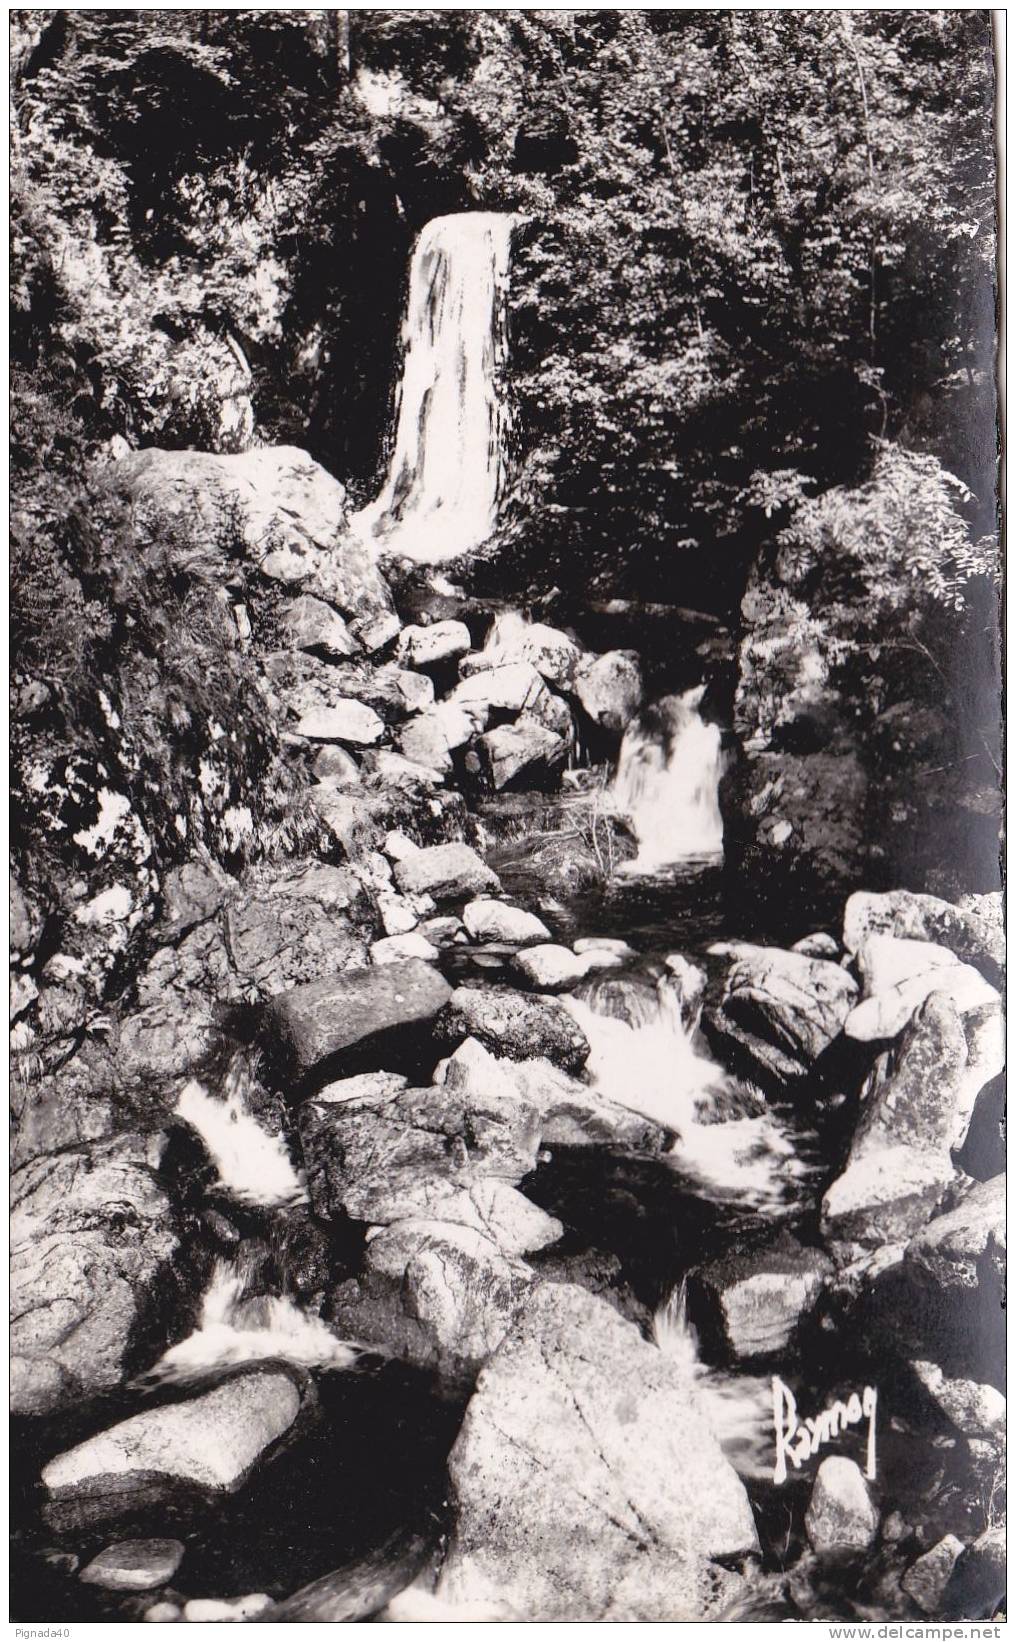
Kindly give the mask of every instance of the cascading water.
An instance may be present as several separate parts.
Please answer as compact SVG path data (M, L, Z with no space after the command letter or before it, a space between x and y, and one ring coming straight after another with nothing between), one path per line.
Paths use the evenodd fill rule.
M588 982L563 1002L585 1033L592 1049L585 1069L595 1087L609 1099L678 1132L667 1161L696 1183L701 1194L722 1202L746 1205L759 1214L776 1217L785 1212L809 1168L778 1120L754 1091L737 1083L704 1053L697 1040L696 1021L683 1018L681 991L669 977L657 981L639 976L608 976Z
M772 1381L766 1377L731 1373L702 1363L697 1335L688 1318L686 1284L683 1280L658 1307L653 1320L653 1340L661 1351L681 1366L693 1383L707 1423L730 1462L742 1477L758 1480L768 1479L771 1474L771 1415Z
M718 797L722 763L720 729L704 722L698 711L704 689L700 687L680 695L662 698L625 731L611 794L617 811L627 816L638 841L638 855L624 870L647 874L684 861L713 859L722 854L723 830Z
M435 218L419 234L413 255L404 331L404 360L399 395L395 443L387 479L379 497L352 521L358 533L379 547L430 564L449 560L484 543L493 533L503 481L506 408L497 386L506 353L505 301L512 231L519 218L506 214L476 212Z
M338 1338L320 1318L301 1309L292 1297L285 1295L250 1295L246 1292L252 1273L249 1265L241 1258L231 1262L216 1261L202 1303L197 1327L191 1334L168 1349L135 1383L138 1389L150 1390L166 1384L191 1384L228 1369L259 1362L284 1361L309 1369L339 1371L354 1367L362 1354L356 1346Z

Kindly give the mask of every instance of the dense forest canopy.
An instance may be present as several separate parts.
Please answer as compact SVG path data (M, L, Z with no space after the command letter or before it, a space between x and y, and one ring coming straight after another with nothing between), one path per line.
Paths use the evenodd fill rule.
M688 552L709 563L721 601L750 548L805 497L867 478L886 440L935 457L975 495L965 510L977 537L994 529L992 315L995 202L990 126L993 79L988 14L974 11L215 11L22 13L14 174L14 358L59 404L64 438L87 451L120 434L131 444L215 446L215 350L232 349L252 365L260 436L303 444L363 497L377 486L390 421L399 323L412 235L433 214L473 208L515 210L525 219L512 283L513 389L520 446L509 526L517 561L559 579L576 560L604 584L665 582Z

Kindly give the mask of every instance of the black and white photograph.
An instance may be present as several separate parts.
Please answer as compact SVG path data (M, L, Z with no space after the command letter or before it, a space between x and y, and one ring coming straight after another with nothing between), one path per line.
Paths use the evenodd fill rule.
M11 1635L26 1642L136 1624L818 1624L832 1638L999 1637L1006 1612L1002 479L1004 13L980 8L774 7L10 8L10 361Z

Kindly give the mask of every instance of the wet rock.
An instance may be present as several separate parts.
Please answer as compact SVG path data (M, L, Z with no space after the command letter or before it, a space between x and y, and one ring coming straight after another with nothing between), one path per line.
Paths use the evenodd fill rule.
M959 963L948 949L927 942L906 940L891 936L871 936L859 949L854 960L864 988L862 1000L849 1012L843 1028L846 1035L861 1042L892 1038L902 1031L924 1000L933 992L947 993L961 1014L998 1003L998 994L975 968Z
M427 626L411 625L404 628L400 636L397 651L400 659L407 661L410 667L426 669L456 661L467 654L472 647L468 626L458 620L443 620Z
M701 1418L689 1378L605 1303L568 1284L539 1284L527 1297L512 1329L481 1374L449 1462L454 1523L437 1594L451 1603L502 1601L524 1621L652 1621L711 1618L740 1586L740 1579L717 1566L720 1561L750 1554L757 1548L754 1522L743 1488Z
M580 938L574 941L572 950L579 955L591 952L608 952L623 960L634 958L638 954L625 940L611 937L589 936Z
M179 1249L167 1197L157 1183L158 1141L127 1133L31 1161L14 1174L11 1187L12 1410L20 1414L47 1414L119 1385L125 1376L127 1359L140 1315Z
M356 654L360 648L343 619L333 607L312 595L302 595L294 600L282 613L279 623L281 632L291 648L310 652L328 659L341 659Z
M972 1381L947 1377L938 1364L930 1361L916 1360L910 1366L932 1400L958 1430L968 1437L1004 1439L1006 1420L1006 1398L993 1386Z
M791 951L809 957L837 962L840 950L839 945L833 936L824 932L817 932L803 937L792 945Z
M519 784L529 789L544 785L551 775L559 770L567 756L569 743L562 735L546 727L528 713L523 713L514 724L500 726L479 737L476 746L479 768L493 789L500 791Z
M340 785L349 784L357 785L360 780L360 769L352 755L344 748L336 744L325 744L319 750L314 760L313 769L315 777L318 781Z
M423 849L396 863L395 880L401 890L408 894L429 893L437 902L464 900L491 890L499 891L501 886L497 876L467 844L444 844Z
M44 920L40 908L25 892L13 874L9 880L9 941L12 960L25 965L29 964L42 934Z
M550 943L531 947L517 954L513 960L513 967L532 985L542 991L562 991L572 988L590 972L589 955L576 955L567 948Z
M935 1218L907 1245L904 1258L915 1274L944 1297L982 1289L985 1306L989 1304L992 1290L999 1295L1004 1285L1006 1242L1004 1177L974 1186L957 1208Z
M168 1498L181 1485L222 1493L236 1492L263 1454L291 1428L301 1408L301 1393L288 1373L268 1371L238 1376L195 1398L143 1411L57 1456L43 1469L42 1480L50 1502L48 1514L63 1521L96 1521L130 1510L140 1502Z
M240 893L226 911L225 928L230 956L247 999L264 999L292 986L352 968L362 968L366 962L368 937L373 913L360 881L348 869L313 862L276 872L260 887L251 886Z
M544 1058L566 1071L577 1072L583 1067L590 1053L588 1040L568 1011L554 1001L504 989L492 990L459 986L435 1025L435 1036L438 1042L453 1046L466 1037L474 1037L495 1054L516 1061Z
M478 942L499 942L519 946L528 946L550 940L550 933L541 920L523 909L501 901L484 897L472 901L463 909L462 922L471 939Z
M264 447L236 455L145 449L128 455L105 470L104 480L130 500L138 527L163 540L167 524L172 522L174 542L228 582L235 577L238 544L264 576L332 603L345 616L368 622L393 617L388 589L372 561L371 551L346 529L346 498L343 486L301 449L284 447Z
M584 657L576 668L573 684L574 693L584 710L594 722L615 733L621 733L637 714L644 699L642 676L637 654L632 651L613 651L594 658Z
M404 1075L382 1071L378 1071L334 1081L326 1085L314 1095L314 1103L340 1102L348 1100L370 1100L378 1098L389 1098L408 1087L408 1079Z
M340 1213L377 1225L410 1218L442 1218L441 1201L489 1176L513 1184L534 1168L539 1141L539 1114L508 1074L477 1042L467 1039L448 1063L443 1086L368 1095L364 1098L308 1102L301 1113L300 1134L314 1212L325 1219Z
M370 1344L379 1344L402 1360L437 1373L449 1389L467 1388L484 1362L500 1344L534 1278L531 1269L474 1228L443 1220L403 1220L369 1239L362 1277L354 1284L343 1285L335 1297L332 1310L335 1326Z
M267 1615L274 1606L271 1597L264 1593L257 1592L232 1599L194 1598L184 1605L183 1614L184 1620L190 1623L245 1622L256 1620L262 1615Z
M661 1125L637 1112L604 1098L596 1090L545 1059L531 1058L517 1062L513 1074L521 1093L540 1113L541 1141L548 1146L607 1148L656 1157L666 1152L673 1141L672 1133Z
M300 1078L322 1071L340 1057L351 1062L369 1052L383 1058L385 1048L430 1025L452 996L451 989L431 963L415 959L335 975L279 994L269 1003L267 1022L269 1034L277 1040L293 1073Z
M117 1542L107 1547L88 1563L79 1576L82 1582L112 1590L135 1591L149 1591L167 1583L174 1575L183 1559L185 1547L178 1539L143 1539Z
M411 933L388 936L373 943L370 949L370 959L373 964L388 964L413 959L421 959L427 962L437 962L438 950L421 934Z
M145 1622L163 1624L177 1622L182 1616L183 1609L177 1604L169 1601L162 1601L154 1604L145 1610L143 1617Z
M354 746L373 746L383 738L385 731L384 724L376 712L364 703L351 699L338 699L328 706L314 707L300 717L295 726L295 732L309 740L342 742Z
M823 1460L817 1472L805 1520L805 1528L811 1545L820 1557L834 1558L863 1554L873 1545L878 1534L879 1516L859 1467L851 1460L842 1456L830 1456Z
M787 1234L766 1247L745 1254L727 1256L698 1269L689 1283L690 1297L696 1304L696 1314L735 1360L744 1361L786 1351L802 1320L811 1313L834 1266L820 1250L804 1248Z
M452 946L461 946L468 940L462 921L454 916L435 916L421 921L419 925L420 933L424 934L428 940L442 950Z
M973 897L974 906L956 905L934 896L905 890L897 890L882 894L859 891L849 897L844 912L843 938L846 951L856 953L872 936L888 936L931 943L949 950L956 958L975 967L994 985L1000 985L1004 977L1005 957L1004 928L991 915L991 905L978 910L982 902L991 903L992 897Z
M731 959L720 1005L703 1016L703 1029L717 1053L743 1075L778 1091L794 1087L807 1076L816 1059L840 1033L858 994L855 980L836 964L795 953L743 943L720 943L710 948L710 953Z
M963 1542L950 1533L942 1539L929 1551L917 1559L909 1568L902 1581L902 1588L921 1611L930 1616L937 1614L956 1561L964 1551Z
M956 1561L943 1597L942 1610L944 1618L969 1619L991 1618L1005 1598L1007 1563L1005 1526L992 1526L979 1536Z
M958 1092L962 1090L967 1058L966 1039L957 1012L947 996L935 993L928 997L897 1046L878 1059L862 1093L861 1112L844 1171L827 1192L822 1205L823 1236L840 1261L853 1250L904 1241L924 1225L955 1174L950 1153Z

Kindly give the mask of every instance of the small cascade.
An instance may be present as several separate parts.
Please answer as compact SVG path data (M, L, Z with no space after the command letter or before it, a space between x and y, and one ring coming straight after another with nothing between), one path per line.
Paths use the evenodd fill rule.
M340 1371L354 1367L360 1358L359 1348L338 1338L319 1317L303 1312L291 1296L247 1293L252 1275L250 1263L240 1258L231 1262L216 1260L202 1304L197 1329L172 1347L134 1383L137 1389L149 1390L168 1384L191 1385L221 1372L256 1362L281 1361L309 1369Z
M304 1181L293 1165L283 1139L265 1132L247 1109L244 1101L242 1078L234 1076L228 1080L224 1099L213 1096L195 1079L182 1087L174 1114L197 1132L216 1168L222 1189L241 1202L265 1208L280 1208L308 1201Z
M709 1427L727 1458L742 1477L753 1480L768 1480L772 1471L772 1381L765 1377L731 1373L701 1363L697 1333L687 1318L686 1282L682 1281L658 1307L653 1320L653 1341L663 1353L677 1363L691 1381Z
M716 726L705 724L698 712L703 692L702 686L678 696L663 697L625 731L611 793L617 811L627 816L638 841L638 855L624 870L636 873L649 873L686 861L714 859L722 854L723 832L718 793L722 767L721 732Z
M510 214L475 212L438 217L424 226L414 249L403 333L404 359L398 402L395 442L387 479L379 496L352 521L360 536L389 551L433 565L482 545L492 535L504 479L504 452L507 412L497 381L507 354L505 304L512 231L518 219Z
M727 1204L742 1204L765 1216L785 1212L796 1187L811 1170L799 1157L793 1141L758 1093L732 1079L703 1051L693 1023L684 1022L680 988L666 976L655 983L646 976L606 976L587 983L563 1001L592 1045L586 1072L597 1089L608 1098L678 1133L668 1163L695 1183L699 1194Z

